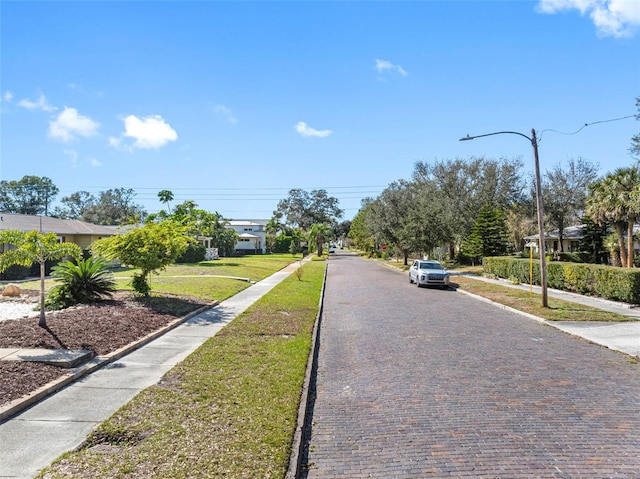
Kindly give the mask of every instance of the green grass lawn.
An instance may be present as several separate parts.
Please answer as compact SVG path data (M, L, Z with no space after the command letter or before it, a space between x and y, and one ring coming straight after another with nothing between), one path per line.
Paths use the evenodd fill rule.
M630 317L612 313L584 305L548 297L548 308L543 308L541 295L522 290L494 284L466 277L455 276L451 278L452 283L469 292L492 300L496 302L550 321L604 321L611 322L636 321Z
M160 295L164 293L193 296L204 299L222 301L251 285L247 281L225 278L229 276L248 279L252 281L259 281L297 260L302 259L301 255L292 255L287 253L226 258L192 264L169 265L165 270L149 275L149 281L152 295ZM129 268L122 268L114 272L118 290L132 290L131 283L131 276L140 270ZM40 280L34 280L20 283L21 289L40 289ZM45 279L45 290L47 291L57 284L51 279Z
M246 478L283 478L287 468L316 316L326 262L315 261L304 264L301 275L291 275L177 366L167 373L159 384L145 390L98 427L79 451L67 453L40 474L40 478L190 478L211 477Z

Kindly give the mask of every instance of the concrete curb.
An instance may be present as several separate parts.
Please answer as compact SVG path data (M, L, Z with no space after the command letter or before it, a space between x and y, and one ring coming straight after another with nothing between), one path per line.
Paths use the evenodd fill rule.
M90 374L100 368L125 356L135 350L147 344L195 316L219 304L218 300L211 305L201 307L184 316L173 321L164 327L153 332L133 343L127 345L107 355L95 357L83 365L74 369L70 372L59 378L41 387L35 391L27 395L12 401L7 404L0 407L0 422L1 422L19 413L75 381Z
M464 290L458 287L456 290L462 293L481 301L485 302L494 306L519 315L553 328L565 334L567 334L573 337L610 350L622 354L631 358L636 358L633 354L624 351L595 340L567 331L556 325L554 321L550 321L531 314L510 307Z
M552 325L552 323L544 319L534 315L516 309L511 307L491 300L482 296L477 295L469 292L457 286L456 291L460 292L476 299L492 305L499 308L528 318L540 323L545 324Z
M325 269L322 288L319 303L319 309L316 318L312 334L312 342L308 360L300 403L296 426L291 447L291 453L285 479L297 479L301 477L302 461L306 444L305 439L308 434L309 421L313 402L315 398L311 391L312 379L317 368L318 355L319 351L319 336L322 317L328 265L327 263Z
M570 291L556 289L547 287L548 292L557 299L568 301L577 300L581 298L587 298L591 300L596 301L604 306L617 307L625 309L636 309L640 305L594 296L586 296ZM525 291L532 289L536 294L541 294L541 287L538 285L532 285L521 283L515 284L504 278L491 278L483 276L479 276L467 273L458 273L452 272L450 276L458 276L508 287Z

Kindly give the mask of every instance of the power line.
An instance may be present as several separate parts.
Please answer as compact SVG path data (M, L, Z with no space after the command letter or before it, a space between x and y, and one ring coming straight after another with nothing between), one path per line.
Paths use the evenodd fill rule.
M546 129L540 132L539 136L538 141L541 141L543 133L548 131L568 136L576 135L585 128L592 125L603 123L613 122L631 118L636 117L636 115L629 115L627 116L605 120L594 121L590 123L586 123L575 131L573 132L563 132L553 129Z
M289 191L293 189L306 190L304 191L319 190L356 189L371 188L385 188L389 185L361 185L359 186L330 186L308 187L258 187L238 187L232 188L228 187L217 188L219 187L209 188L179 187L141 187L131 186L122 188L126 189L159 191L165 189L175 193L177 191L240 191ZM105 189L114 189L101 186L85 186L80 188L96 190ZM71 189L76 189L81 187L73 186L65 186L67 185L58 188Z

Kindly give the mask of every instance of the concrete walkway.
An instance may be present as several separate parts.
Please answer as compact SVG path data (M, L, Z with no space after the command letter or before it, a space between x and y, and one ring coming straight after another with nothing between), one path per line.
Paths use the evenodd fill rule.
M554 298L596 308L637 319L637 322L625 322L621 323L603 322L548 321L537 319L553 327L603 346L634 356L640 356L640 309L633 305L552 289L548 289L548 296ZM526 291L532 290L529 285L517 285L505 280L493 279L472 275L461 275L472 279L487 282ZM541 294L541 287L533 286L533 293ZM455 282L455 274L452 274L452 282Z
M296 262L214 307L195 316L155 340L97 371L73 383L69 386L0 425L0 478L30 479L64 452L72 450L81 444L92 430L144 389L157 383L166 372L183 360L203 343L297 269L300 263Z

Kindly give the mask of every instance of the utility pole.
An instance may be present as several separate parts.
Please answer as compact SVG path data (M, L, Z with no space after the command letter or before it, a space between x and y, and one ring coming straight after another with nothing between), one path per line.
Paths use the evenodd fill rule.
M535 178L536 186L537 214L538 218L539 247L541 281L542 289L542 307L548 308L547 282L546 253L544 235L544 215L542 195L540 171L539 162L538 147L535 129L531 129L532 133L531 141L534 152Z
M532 129L532 138L522 133L513 131L503 131L473 136L467 135L458 141L467 141L482 137L504 134L514 134L526 138L532 145L534 153L535 184L536 188L537 209L539 242L540 270L540 278L542 293L542 306L547 309L548 303L546 264L546 254L544 238L544 217L541 182L538 151L538 147L535 129Z

